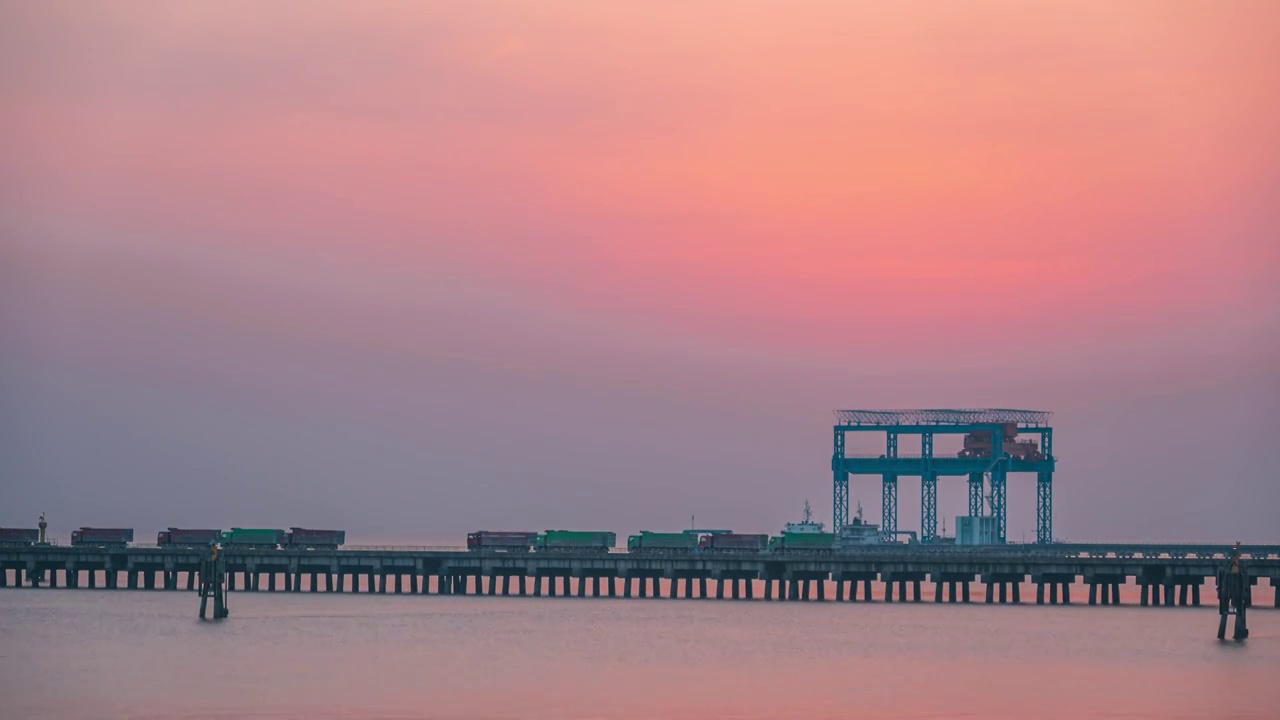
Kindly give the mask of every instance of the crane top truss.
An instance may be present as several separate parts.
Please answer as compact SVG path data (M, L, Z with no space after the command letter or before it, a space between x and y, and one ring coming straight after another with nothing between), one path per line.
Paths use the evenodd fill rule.
M983 409L914 409L892 410L834 410L839 425L862 426L933 425L965 425L1014 423L1033 426L1046 425L1052 417L1052 412L998 408Z

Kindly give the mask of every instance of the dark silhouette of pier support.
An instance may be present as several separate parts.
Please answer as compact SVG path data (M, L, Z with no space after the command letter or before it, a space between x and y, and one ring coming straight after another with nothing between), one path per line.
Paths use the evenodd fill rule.
M219 548L215 545L210 547L210 554L201 563L199 574L199 589L200 603L199 616L201 620L207 619L208 604L209 600L213 599L213 620L228 618L227 596L229 575L226 571L225 557L220 557Z
M1237 542L1225 567L1219 569L1216 576L1220 618L1217 636L1219 640L1224 640L1229 617L1234 616L1233 640L1242 641L1248 638L1249 633L1246 620L1246 612L1251 603L1251 582L1248 571L1242 564L1240 558L1240 543Z

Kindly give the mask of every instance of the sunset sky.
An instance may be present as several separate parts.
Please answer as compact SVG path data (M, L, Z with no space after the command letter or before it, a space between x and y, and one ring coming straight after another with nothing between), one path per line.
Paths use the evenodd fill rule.
M1070 539L1280 542L1280 379L1280 3L1268 2L359 2L0 2L0 526L30 526L42 510L62 537L77 525L136 526L141 537L167 526L345 526L350 538L452 538L474 529L679 529L690 523L776 532L807 500L829 522L832 409L850 407L1028 407L1057 413L1056 534ZM1011 478L1009 537L1034 537L1034 481ZM919 527L918 481L902 481L900 528ZM940 517L965 513L963 481L942 483ZM879 479L860 478L850 494L878 519Z

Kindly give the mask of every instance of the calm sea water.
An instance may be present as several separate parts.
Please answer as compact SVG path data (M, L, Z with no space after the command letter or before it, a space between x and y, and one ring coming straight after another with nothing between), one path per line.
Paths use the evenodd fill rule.
M263 718L620 719L840 718L1268 718L1280 718L1280 611L1261 607L1251 615L1252 638L1244 644L1216 641L1216 613L1210 609L1173 608L801 603L240 593L232 596L232 618L218 623L197 621L197 599L188 593L0 589L0 718L167 718L198 719Z

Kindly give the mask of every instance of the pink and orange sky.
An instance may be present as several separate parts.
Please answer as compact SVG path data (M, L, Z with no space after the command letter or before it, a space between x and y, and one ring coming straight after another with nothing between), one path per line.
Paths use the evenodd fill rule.
M452 535L481 527L599 526L623 532L683 526L694 512L711 524L774 531L807 499L830 512L830 410L837 407L1024 406L1058 412L1057 534L1074 539L1280 539L1272 421L1280 417L1280 151L1280 6L1270 2L723 2L0 3L0 486L0 524L23 524L41 510L73 525L333 525L381 535ZM1034 530L1034 490L1014 479L1010 487L1010 536ZM903 486L900 526L918 526L917 491ZM943 485L941 516L964 512L963 489ZM855 480L852 492L874 516L879 484Z

